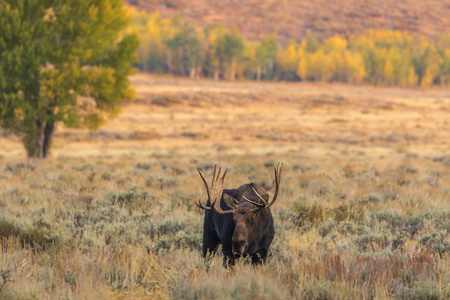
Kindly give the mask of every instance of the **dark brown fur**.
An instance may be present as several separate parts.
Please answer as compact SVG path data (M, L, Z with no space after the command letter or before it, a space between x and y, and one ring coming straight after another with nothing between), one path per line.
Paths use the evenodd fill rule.
M224 211L232 210L228 204L231 197L237 200L239 203L233 214L219 215L210 210L206 210L204 220L203 249L203 257L214 255L219 245L222 244L222 250L224 257L224 265L233 264L235 259L242 256L250 256L253 264L261 263L266 259L268 251L275 234L273 218L269 208L258 212L251 212L256 206L244 200L243 196L250 200L257 202L259 201L252 188L254 188L266 201L269 197L263 186L252 183L241 185L238 189L224 189L220 201L220 208ZM206 206L211 206L209 199Z

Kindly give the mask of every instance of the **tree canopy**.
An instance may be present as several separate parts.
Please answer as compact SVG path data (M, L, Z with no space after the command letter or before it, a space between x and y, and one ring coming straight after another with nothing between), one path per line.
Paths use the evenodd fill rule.
M124 34L129 19L123 9L123 0L97 0L89 1L67 0L0 0L0 125L3 129L21 136L29 156L42 158L47 157L56 123L61 122L70 127L80 127L95 128L107 119L117 115L120 101L134 98L134 92L128 79L133 70L131 64L134 60L138 42L137 34Z

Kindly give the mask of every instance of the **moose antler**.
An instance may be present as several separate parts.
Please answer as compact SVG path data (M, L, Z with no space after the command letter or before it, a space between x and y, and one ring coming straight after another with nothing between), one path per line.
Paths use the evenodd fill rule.
M279 190L279 185L281 181L281 176L282 172L283 164L278 163L276 167L274 165L275 185L275 190L274 195L272 200L267 203L261 195L257 192L255 188L252 187L253 190L255 194L260 201L260 203L255 202L250 200L244 196L243 197L244 200L258 207L252 209L252 212L255 213L263 210L268 208L274 204L277 198L277 197Z
M200 208L206 210L211 210L220 215L229 214L233 214L234 210L223 211L220 207L220 201L222 196L224 180L228 169L226 169L222 177L220 178L221 169L220 166L216 176L217 166L214 166L214 171L211 185L210 189L200 169L198 171L204 183L211 206L209 207L203 205L199 199L196 205ZM218 202L217 208L216 206L216 202Z

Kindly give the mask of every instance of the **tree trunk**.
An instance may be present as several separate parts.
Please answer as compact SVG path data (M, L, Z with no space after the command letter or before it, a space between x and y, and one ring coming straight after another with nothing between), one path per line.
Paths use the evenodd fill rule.
M420 73L421 74L416 74L418 75L417 86L421 86L423 77L424 76Z
M52 140L54 129L54 122L47 122L44 129L43 145L42 146L43 158L45 158L48 156Z
M273 60L270 58L268 61L268 75L269 79L272 79L273 78L274 64Z
M232 61L231 68L230 76L230 80L233 81L235 80L236 68L236 62Z
M183 58L182 60L183 56L183 50L180 48L178 52L178 57L180 64L180 68L181 76L185 76L186 74L186 72L185 67L183 63Z
M214 72L214 80L217 81L218 81L219 77L219 71L217 67Z
M34 128L27 132L23 138L23 142L27 152L28 157L33 158L37 158L42 159L48 157L53 134L54 130L54 122L49 122L44 125L41 121L37 121Z
M169 73L172 73L172 63L171 54L169 50L167 53L167 64Z
M194 67L190 69L190 79L195 79L196 77L196 68Z
M262 69L260 65L258 65L257 70L257 81L261 81L261 73L262 73L261 69Z

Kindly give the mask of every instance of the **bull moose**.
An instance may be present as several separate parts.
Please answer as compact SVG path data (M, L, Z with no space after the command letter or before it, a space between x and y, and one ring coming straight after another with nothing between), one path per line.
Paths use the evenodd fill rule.
M279 189L283 164L274 167L275 183L275 188L273 199L269 202L269 196L263 187L254 183L245 184L235 189L223 189L227 168L221 177L221 167L218 171L215 165L211 186L208 185L200 169L198 171L205 186L208 198L205 207L199 199L196 203L198 207L205 210L202 254L204 258L214 255L221 243L224 257L223 262L225 266L234 265L236 258L250 256L253 264L259 264L265 261L270 246L275 235L274 223L270 208L276 201Z

